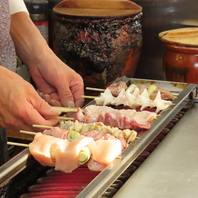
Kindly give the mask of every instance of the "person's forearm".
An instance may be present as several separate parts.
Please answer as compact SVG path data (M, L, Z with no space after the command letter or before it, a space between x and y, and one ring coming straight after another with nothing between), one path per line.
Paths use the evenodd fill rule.
M11 25L10 32L16 48L16 52L19 57L23 62L29 66L30 62L32 65L37 63L50 49L48 45L43 37L40 33L38 29L34 24L27 13L25 12L17 12L19 13L12 14L11 17Z

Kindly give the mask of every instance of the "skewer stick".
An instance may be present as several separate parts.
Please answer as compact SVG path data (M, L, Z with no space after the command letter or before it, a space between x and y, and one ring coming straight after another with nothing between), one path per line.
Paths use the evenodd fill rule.
M93 99L97 97L98 96L88 96L83 95L81 96L82 98Z
M53 108L57 109L63 112L77 112L78 108L74 108L64 107L53 106Z
M105 90L106 89L94 88L90 87L86 87L86 91L87 90L99 91L104 92Z
M12 142L8 141L7 144L10 145L20 146L25 147L29 147L29 145L27 144L20 143Z
M20 133L28 134L33 135L37 134L35 133L37 132L32 132L28 131L20 130Z
M86 87L86 91L87 90L99 91L103 92L107 89L96 88L92 87ZM170 90L171 93L176 93L177 94L181 92L182 91Z
M44 128L49 129L54 127L51 126L39 125L34 124L31 126L38 128Z
M67 120L74 120L74 118L70 117L61 116L57 116L55 117L49 117L50 119L54 119Z

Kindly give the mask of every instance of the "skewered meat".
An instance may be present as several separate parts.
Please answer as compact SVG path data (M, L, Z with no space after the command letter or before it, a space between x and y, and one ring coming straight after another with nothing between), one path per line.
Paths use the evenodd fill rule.
M126 90L127 89L127 85L124 81L120 81L116 83L112 83L108 88L111 92L113 96L118 96L118 95L122 89Z
M115 136L102 132L104 131L98 131L94 130L92 131L88 131L82 134L87 137L91 137L95 140L93 141L102 140L120 140L122 146L122 150L124 150L127 146L128 148L128 143L126 141L123 137L120 137L116 138Z
M102 93L101 92L100 97L98 97L94 98L95 101L97 105L103 106L110 105L111 105L112 101L116 98L112 95L111 91L107 88L104 93Z
M88 123L101 122L105 124L106 125L113 127L117 127L121 129L134 129L132 130L149 129L150 127L150 123L155 119L156 119L157 115L156 113L147 111L143 111L139 112L134 109L125 109L120 110L118 109L114 109L110 107L105 106L101 106L89 105L84 110L84 114L80 108L79 108L76 114L75 115L74 119L80 121L78 122Z
M126 90L131 86L135 86L139 89L140 93L142 93L146 88L149 93L150 99L154 100L156 97L158 91L160 91L161 95L161 98L164 100L170 100L175 98L173 94L169 91L155 86L156 85L151 85L147 87L148 86L142 85L137 86L135 84L131 84L128 88L127 85L124 81L118 81L120 82L113 83L109 86L107 87L111 92L111 94L115 97L117 97L122 90L122 89ZM152 88L150 91L151 86Z
M49 130L45 130L45 134L39 133L36 134L33 141L29 145L30 152L36 160L44 166L48 166L55 167L55 170L59 170L64 172L69 173L76 169L82 164L87 163L90 170L99 171L103 170L106 166L110 164L121 152L123 148L120 140L116 138L106 134L96 131L86 132L85 135L81 135L71 142L66 139L62 139L52 136L52 134L60 135L60 137L63 137L61 133L61 129L56 127ZM62 130L62 133L65 134L65 130ZM49 133L51 135L45 135ZM58 133L55 132L57 129ZM91 137L93 135L94 139Z
M37 161L41 164L45 166L48 166L55 167L55 170L59 170L67 173L71 172L75 169L80 166L78 159L79 152L92 141L93 141L93 138L86 137L84 136L80 136L79 138L72 142L70 142L66 139L62 139L47 135L41 133L37 133L35 136L33 141L29 144L29 148L30 152Z
M152 93L150 96L150 99L154 100L156 98L158 91L160 91L161 97L163 100L167 100L174 99L175 98L171 92L167 90L160 88L156 88Z
M89 146L91 149L92 156L90 160L89 160L87 164L89 169L95 171L96 171L96 169L101 171L115 159L115 157L120 155L121 151L121 145L119 141L117 140L96 140L98 141L94 141L90 142Z
M157 93L151 93L153 99L155 94L155 98L154 100L150 98L148 90L146 88L141 90L135 85L133 84L129 86L127 90L122 89L118 95L117 97L114 97L109 89L107 88L104 93L94 99L97 105L103 106L110 105L118 106L121 105L127 106L131 108L134 108L141 107L140 109L141 111L148 107L151 108L156 108L156 113L157 113L161 110L163 110L172 105L172 101L162 100L161 95L165 97L165 95L168 96L167 92L165 91L164 90L162 95L159 89L158 89Z
M53 167L55 166L55 162L52 157L51 154L51 150L53 146L51 145L54 145L58 143L59 139L51 136L44 135L41 133L37 133L34 138L33 143L32 141L29 145L29 148L30 152L39 163L44 166L49 166Z
M84 147L88 146L91 141L93 141L93 138L86 137L82 135L80 137L75 140L71 142L63 140L60 139L58 147L56 148L54 152L55 154L55 170L57 170L70 173L81 165L79 162L78 157L81 150L85 148Z
M67 130L60 129L59 127L54 127L49 130L44 130L42 133L46 135L48 135L62 139L67 139L67 136L69 131Z
M88 123L90 124L78 122L77 119L75 122L69 121L61 121L59 126L61 129L65 129L71 131L76 131L82 134L86 132L87 131L97 130L98 131L102 131L105 133L107 133L113 135L118 138L123 138L129 143L133 142L136 138L137 136L137 132L133 130L126 129L124 130L120 130L120 129L116 127L112 127L104 125L102 122Z
M124 138L122 137L121 136L116 138L115 136L108 133L106 133L102 131L93 130L91 131L87 131L82 133L81 135L84 135L85 137L89 137L93 138L94 141L99 140L120 140L122 146L122 150L127 147L128 147L128 144ZM68 139L69 141L73 141L75 139L80 136L80 135L81 134L76 131L71 131L64 129L62 129L58 127L52 127L54 128L44 130L42 133L46 135L47 135L62 139ZM71 138L70 133L73 134L73 138ZM77 137L76 133L80 134ZM75 134L75 138L74 136Z

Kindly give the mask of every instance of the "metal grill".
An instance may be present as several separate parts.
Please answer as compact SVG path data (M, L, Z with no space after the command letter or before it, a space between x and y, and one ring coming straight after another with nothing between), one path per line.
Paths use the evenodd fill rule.
M157 120L152 123L151 129L137 134L140 138L123 151L121 159L116 159L103 171L99 173L90 171L84 166L81 167L69 174L54 171L53 169L39 165L29 154L28 148L20 153L14 158L0 168L0 180L2 197L8 197L6 198L17 197L23 198L30 197L37 197L41 198L49 196L52 197L76 197L80 198L89 197L112 197L122 186L127 180L138 168L156 147L163 139L170 130L191 106L196 99L195 97L197 89L196 85L190 84L171 84L167 82L156 82L161 85L158 87L166 88L167 85L172 88L176 88L177 94L177 98L173 101L174 105L161 113ZM124 77L120 80L123 80L137 83L141 81L132 79L128 79ZM146 83L150 83L150 81L143 81Z

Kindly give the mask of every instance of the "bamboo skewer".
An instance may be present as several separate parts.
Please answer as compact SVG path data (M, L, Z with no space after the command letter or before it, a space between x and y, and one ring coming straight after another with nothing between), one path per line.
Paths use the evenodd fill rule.
M20 143L12 142L8 141L7 144L10 145L20 146L25 147L29 147L29 145L28 144Z
M74 118L70 117L61 116L57 116L55 117L49 117L50 119L54 119L67 120L74 120Z
M101 91L101 92L105 91L105 89L95 88L90 87L86 87L86 90Z
M99 96L87 96L83 95L80 97L89 99L93 99Z
M107 89L103 89L91 87L86 87L86 90L99 91L103 92ZM172 93L180 93L180 91L172 90L169 91Z
M69 112L77 112L78 108L75 108L63 107L54 106L52 107L66 113Z
M32 132L28 131L20 130L20 133L30 134L31 135L35 135L36 133L37 132Z
M34 124L31 126L38 128L44 128L49 129L54 127L51 126L39 125Z

